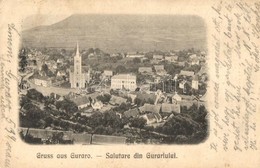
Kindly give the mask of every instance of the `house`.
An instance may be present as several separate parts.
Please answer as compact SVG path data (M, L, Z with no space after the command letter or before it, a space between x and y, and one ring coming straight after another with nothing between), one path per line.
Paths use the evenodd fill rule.
M124 89L128 90L133 91L137 88L136 81L136 76L131 74L120 74L118 75L114 75L111 79L111 89Z
M111 105L121 105L122 103L126 103L127 101L127 99L120 97L112 95L112 96L109 102Z
M134 94L129 93L128 92L127 97L130 97L131 99L132 104L133 103L137 96L138 95Z
M186 76L190 76L192 77L196 74L192 71L189 71L181 70L180 74L178 75Z
M164 58L164 56L162 55L153 55L153 59L155 60L162 61Z
M63 64L64 63L64 59L59 59L61 58L57 59L56 63L57 61L57 64Z
M66 76L66 72L62 70L58 71L56 76L59 77L61 77Z
M161 105L154 105L146 103L143 105L145 106L139 107L140 112L143 113L148 112L159 113L161 108Z
M191 65L199 65L200 63L200 59L198 58L194 58L192 59L191 60Z
M176 113L180 113L180 104L176 103L171 104L169 103L162 103L161 112L166 113L170 113L175 112Z
M160 75L165 75L167 73L164 68L164 65L154 65L154 68L157 74Z
M103 76L111 78L113 75L113 71L111 70L104 70L103 75Z
M152 72L152 67L139 67L138 72L141 73L146 73L151 74Z
M154 82L157 83L161 82L162 79L161 76L157 75L155 76L154 77Z
M90 53L88 56L88 58L94 58L95 56L95 54L94 53Z
M176 55L170 56L172 55L168 56L165 56L165 60L169 62L173 63L178 61L178 56Z
M28 60L27 63L27 67L37 68L35 67L37 67L36 62L36 60Z
M188 57L191 59L198 58L196 54L193 54Z
M45 61L39 61L41 60L37 61L37 68L40 72L42 69L42 65L46 64L45 63Z
M50 60L46 62L47 65L49 69L57 69L57 65L56 61L52 60Z
M148 113L150 114L146 114L142 116L146 121L146 124L149 124L147 125L152 124L157 122L157 121L156 117L152 114L154 113Z
M176 91L172 98L172 103L181 101L182 99L182 98Z
M179 103L186 101L190 102L197 101L197 98L195 96L191 95L192 96L188 95L184 95L178 94L177 92L173 95L172 100L173 104L175 102L176 103L177 102L181 102Z
M148 102L154 104L155 101L157 96L155 94L141 93L137 93L136 96L136 98L142 100L140 101Z
M187 81L186 80L182 80L179 84L179 88L184 89L186 84L187 84Z
M34 78L34 83L37 85L45 87L48 87L52 85L52 81L49 77L45 76L39 76Z
M198 77L199 76L195 75L192 80L192 89L198 90L199 82Z
M136 108L132 109L128 109L130 110L124 112L124 115L128 118L132 117L136 117L139 116L139 110Z
M144 54L140 54L135 52L128 52L126 56L126 57L131 58L143 58L146 56Z
M178 62L178 65L184 67L186 63L185 61L181 61L183 62Z
M81 109L89 106L90 104L89 98L86 96L80 96L76 97L72 99L69 99L72 101L77 105L78 109Z
M121 55L118 53L113 53L109 56L112 57L117 57Z
M142 117L147 121L146 124L149 124L147 125L157 123L162 121L162 118L160 114L158 113L146 113L148 114L144 114Z
M206 56L206 52L205 51L201 51L200 55L201 53L201 56Z
M103 103L100 101L94 100L94 103L93 101L91 105L94 110L99 110L103 107Z
M145 57L144 57L142 58L141 59L142 64L143 63L151 61L147 58Z
M208 72L208 70L206 66L207 65L202 65L200 71L196 74L201 75L202 75Z

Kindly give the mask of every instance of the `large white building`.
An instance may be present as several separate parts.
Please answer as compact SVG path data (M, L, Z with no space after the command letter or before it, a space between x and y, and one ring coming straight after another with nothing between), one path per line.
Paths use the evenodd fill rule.
M87 83L89 83L90 77L90 69L88 67L82 66L82 58L79 53L79 47L77 42L76 56L75 54L74 59L74 66L71 66L70 69L70 80L71 88L85 88Z
M111 89L124 89L128 90L133 91L135 90L137 86L136 83L136 77L135 75L127 74L118 74L120 75L116 75L111 78Z

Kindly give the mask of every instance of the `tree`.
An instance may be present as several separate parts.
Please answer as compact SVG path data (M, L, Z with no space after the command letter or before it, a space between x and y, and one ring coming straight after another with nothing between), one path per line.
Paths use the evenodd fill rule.
M134 58L133 61L135 64L141 63L141 59L139 58Z
M181 135L190 136L196 132L200 127L200 125L196 122L188 115L183 114L179 114L175 116L174 116L169 120L166 122L162 128L162 132L168 135Z
M103 116L101 112L95 112L94 114L89 117L87 125L93 128L97 127L98 126L103 124Z
M103 94L105 95L101 95L97 96L97 100L101 101L103 103L108 103L110 101L111 97L111 95L109 94Z
M52 126L50 125L54 122L53 121L52 117L49 116L45 118L46 126Z
M139 128L141 131L142 127L143 129L146 123L146 120L143 118L134 118L130 120L130 127L131 127Z
M31 100L26 96L22 96L21 100L20 101L20 109L22 109L26 104L30 104L31 102Z
M126 70L125 66L121 65L119 65L117 66L115 71L117 72L115 73L123 73L127 72L127 68Z
M27 54L28 54L26 50L27 49L22 48L19 53L19 70L20 72L24 72L28 63L27 58Z
M124 122L123 124L120 118L115 112L111 111L103 113L103 120L104 118L103 122L104 126L113 128L122 129L124 125Z
M43 71L47 74L49 70L48 65L47 64L43 64L42 67L42 71Z
M90 97L88 97L90 104L92 104L93 99Z
M143 106L145 102L141 99L139 98L135 98L134 103L138 106Z
M26 95L26 97L27 95L29 99L30 97L30 99L38 101L43 102L44 98L43 94L38 91L35 89L32 89L28 90L28 91Z
M56 108L59 109L64 110L65 112L70 114L71 113L76 113L78 110L77 105L73 102L67 99L65 99L56 103Z

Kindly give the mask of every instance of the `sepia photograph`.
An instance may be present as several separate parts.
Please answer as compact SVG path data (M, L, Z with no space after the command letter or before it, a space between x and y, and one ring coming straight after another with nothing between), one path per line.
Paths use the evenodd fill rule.
M240 0L236 1L208 0L109 0L105 1L99 0L63 0L59 1L45 0L15 0L9 1L1 0L0 5L0 134L0 168L26 167L46 167L50 168L67 167L80 168L84 167L117 168L147 167L152 168L170 167L219 168L258 168L260 164L260 131L260 86L260 42L260 2L256 0Z
M208 136L208 114L206 103L207 86L208 76L207 69L206 26L203 19L195 15L143 15L109 14L74 14L62 19L47 15L39 16L35 15L24 18L21 35L21 46L19 50L19 99L20 103L19 116L19 132L23 141L30 144L196 144L203 143ZM45 25L35 25L35 20L39 19L46 20Z

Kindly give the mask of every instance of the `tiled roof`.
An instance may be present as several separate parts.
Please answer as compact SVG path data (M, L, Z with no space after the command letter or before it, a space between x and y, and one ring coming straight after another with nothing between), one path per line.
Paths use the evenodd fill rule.
M81 96L77 97L70 100L72 101L78 106L86 104L90 103L89 102L89 98L86 96Z
M181 70L180 75L189 76L194 76L194 72L192 71L187 71Z
M144 71L148 72L152 72L152 67L139 67L138 71L141 72L146 72Z
M159 113L161 108L161 105L157 104L159 105L146 104L148 103L144 104L145 105L139 108L141 110L139 111L146 112L150 112Z
M170 113L175 112L180 113L180 104L176 104L162 103L162 112Z
M156 99L156 95L155 94L141 93L137 93L137 98L139 98L139 99L148 101L149 99L153 101L151 102L154 103Z
M119 105L123 103L126 103L127 99L120 97L112 95L111 100L110 98L110 103L113 104L118 104Z
M127 74L118 74L120 75L115 75L111 78L112 80L115 79L128 80L136 80L136 76L135 75Z
M135 117L139 115L139 113L138 109L134 108L135 109L131 109L125 112L124 113L125 116L128 117Z

